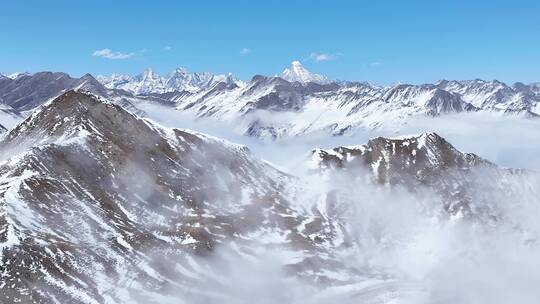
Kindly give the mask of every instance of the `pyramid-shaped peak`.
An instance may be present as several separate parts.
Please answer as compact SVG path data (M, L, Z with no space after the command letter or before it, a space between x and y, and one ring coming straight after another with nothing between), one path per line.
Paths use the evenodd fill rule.
M67 137L82 130L90 131L90 129L103 129L104 125L115 121L119 124L126 123L135 116L118 106L113 104L92 93L78 90L69 90L56 98L44 104L25 120L10 131L3 142L21 142L56 138ZM96 134L103 133L98 131Z
M282 74L282 78L290 82L299 82L305 84L311 82L322 84L329 82L327 78L324 76L317 74L311 72L305 68L299 60L295 60L291 62L291 67L284 70Z

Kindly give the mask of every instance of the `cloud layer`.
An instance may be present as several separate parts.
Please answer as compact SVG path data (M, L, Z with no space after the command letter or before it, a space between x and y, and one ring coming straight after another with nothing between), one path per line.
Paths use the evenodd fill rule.
M108 48L104 48L104 49L93 51L92 56L96 57L100 57L113 60L118 60L127 59L135 55L135 53L127 53L112 51L112 50Z
M335 60L337 57L337 55L330 54L324 53L311 53L309 57L309 59L315 62L321 62Z

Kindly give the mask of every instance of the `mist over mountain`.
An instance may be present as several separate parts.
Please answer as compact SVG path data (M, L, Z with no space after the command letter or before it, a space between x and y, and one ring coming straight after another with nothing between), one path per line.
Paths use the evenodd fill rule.
M133 106L148 104L162 105L198 118L227 123L234 126L242 134L271 140L311 134L352 135L364 129L378 129L382 127L402 128L414 118L426 116L430 117L469 112L491 113L496 115L534 119L540 117L540 90L537 85L519 83L508 85L499 81L472 80L460 81L440 81L433 84L412 85L402 84L381 87L362 82L329 81L326 77L309 72L299 61L294 61L290 67L284 71L281 77L256 75L249 81L239 80L232 75L215 75L211 73L191 73L183 68L178 68L163 77L150 69L134 77L117 74L95 78L88 74L79 79L72 78L66 74L45 72L33 74L22 74L13 79L5 76L0 82L0 100L12 117L32 109L67 90L87 86L85 90L104 97L115 99L119 103L129 103Z
M56 1L3 1L0 10L0 290L0 304L539 304L540 300L540 62L539 0L491 1L279 1Z
M536 303L540 298L534 284L540 271L538 240L540 228L536 221L540 200L539 93L537 84L507 84L497 81L440 81L434 84L377 86L359 82L334 81L310 72L296 61L280 76L255 76L245 82L230 75L191 73L180 67L164 77L149 69L136 77L120 75L74 78L64 73L41 72L0 77L0 123L3 127L0 142L0 300L6 303L274 303L511 303Z

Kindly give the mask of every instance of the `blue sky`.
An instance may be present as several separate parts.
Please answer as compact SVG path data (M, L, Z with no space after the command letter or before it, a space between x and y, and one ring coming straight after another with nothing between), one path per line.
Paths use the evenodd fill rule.
M467 79L478 78L528 82L540 81L540 1L434 1L186 1L4 1L0 13L0 72L49 70L64 71L78 77L84 73L101 74L118 73L135 74L150 66L160 73L165 73L180 65L192 71L231 72L245 80L256 74L272 75L279 73L293 60L298 59L309 69L335 79L359 80L382 84L401 82L421 83L444 79Z

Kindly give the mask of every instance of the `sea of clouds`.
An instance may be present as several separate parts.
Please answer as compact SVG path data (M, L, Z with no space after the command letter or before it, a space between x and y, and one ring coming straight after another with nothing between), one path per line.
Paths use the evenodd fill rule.
M248 146L255 155L270 162L279 169L298 176L306 182L306 191L313 197L325 195L329 189L339 189L349 204L344 218L357 243L357 250L343 255L343 261L357 267L375 271L385 278L360 279L353 284L316 291L300 282L284 277L278 269L282 266L276 259L263 258L248 268L241 266L242 262L227 255L228 262L238 267L229 268L227 275L233 278L251 278L248 283L243 279L233 283L227 292L232 302L245 303L258 299L263 303L291 302L310 303L416 303L540 303L540 292L537 287L540 282L540 248L538 242L540 235L540 180L535 172L540 170L540 121L482 113L448 115L435 118L427 117L412 118L405 124L384 126L374 130L358 130L346 136L331 136L323 133L292 137L271 141L244 136L242 126L194 117L187 114L153 105L144 105L143 109L152 120L169 127L192 129ZM305 165L312 149L364 144L371 138L379 136L388 137L419 134L423 132L436 132L462 152L472 152L502 167L526 169L531 175L505 179L502 194L484 193L485 189L477 189L477 195L504 214L504 219L493 225L486 225L471 221L441 217L435 195L414 196L406 191L388 191L368 183L355 183L349 178L323 178L305 173ZM249 286L249 291L238 287L236 283ZM313 201L296 202L305 206Z

